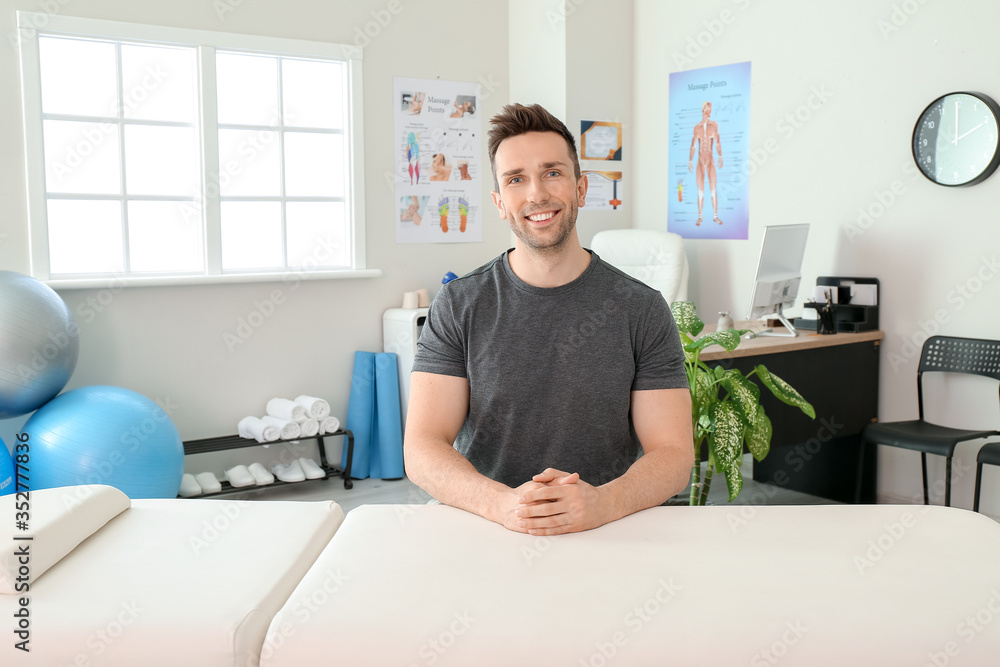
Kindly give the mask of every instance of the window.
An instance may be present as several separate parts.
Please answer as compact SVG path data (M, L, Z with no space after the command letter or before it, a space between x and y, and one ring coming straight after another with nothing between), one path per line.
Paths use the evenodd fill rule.
M360 52L350 46L42 15L18 12L25 115L32 273L37 278L68 286L87 286L112 279L125 284L271 279L292 273L297 277L379 275L365 270L364 253Z

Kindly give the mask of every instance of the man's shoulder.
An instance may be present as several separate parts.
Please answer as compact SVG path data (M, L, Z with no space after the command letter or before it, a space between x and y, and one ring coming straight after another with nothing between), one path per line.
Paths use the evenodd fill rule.
M598 266L595 275L599 280L609 285L616 290L629 292L647 298L663 297L660 292L647 284L605 261L598 256Z
M502 264L504 255L500 255L481 266L461 276L450 281L443 286L441 292L454 301L462 302L471 299L482 290L485 285L498 280L499 273L503 270Z

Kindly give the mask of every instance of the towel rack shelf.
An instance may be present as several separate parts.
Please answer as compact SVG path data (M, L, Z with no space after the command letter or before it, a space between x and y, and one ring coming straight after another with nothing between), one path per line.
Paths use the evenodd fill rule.
M352 431L339 428L336 432L292 439L284 439L263 443L236 435L188 441L183 443L185 456L234 449L303 441L315 439L319 446L320 466L326 474L323 478L305 481L315 481L328 479L339 476L343 477L345 489L353 489L353 483L350 476L354 449L354 437ZM346 445L347 450L346 465L343 470L327 461L324 439L329 436L346 436ZM276 479L272 484L263 487L257 486L234 487L226 480L221 480L222 490L216 493L202 494L196 497L203 498L256 489L270 488L292 484L301 484L305 482L284 482Z

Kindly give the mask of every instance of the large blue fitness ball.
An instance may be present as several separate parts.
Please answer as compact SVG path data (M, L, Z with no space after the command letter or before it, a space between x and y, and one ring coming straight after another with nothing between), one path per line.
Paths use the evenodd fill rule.
M132 498L172 498L177 496L184 468L184 453L182 440L170 417L153 401L131 390L109 386L89 386L72 390L54 398L31 416L21 431L29 436L30 452L30 486L31 490L85 484L106 484L116 487Z
M0 420L32 412L58 394L66 385L76 366L79 348L77 327L69 308L56 292L36 279L12 271L0 271Z
M2 439L0 439L0 496L11 494L15 491L16 485L15 467L12 459Z

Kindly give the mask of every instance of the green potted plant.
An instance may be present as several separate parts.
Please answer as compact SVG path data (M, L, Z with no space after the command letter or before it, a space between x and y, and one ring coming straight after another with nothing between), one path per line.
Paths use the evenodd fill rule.
M691 394L695 460L691 477L690 505L705 505L714 474L718 470L725 475L730 503L737 498L743 486L743 478L740 470L744 443L757 461L763 460L769 450L772 431L771 422L759 402L760 388L751 378L755 376L780 401L799 408L811 418L815 418L814 408L789 384L760 365L746 375L734 368L710 367L700 359L700 352L711 345L719 345L728 351L736 350L748 329L732 329L699 336L704 327L691 301L671 303L671 310L680 333L685 356L685 363ZM708 458L703 481L701 475L700 452L706 440L708 445Z

